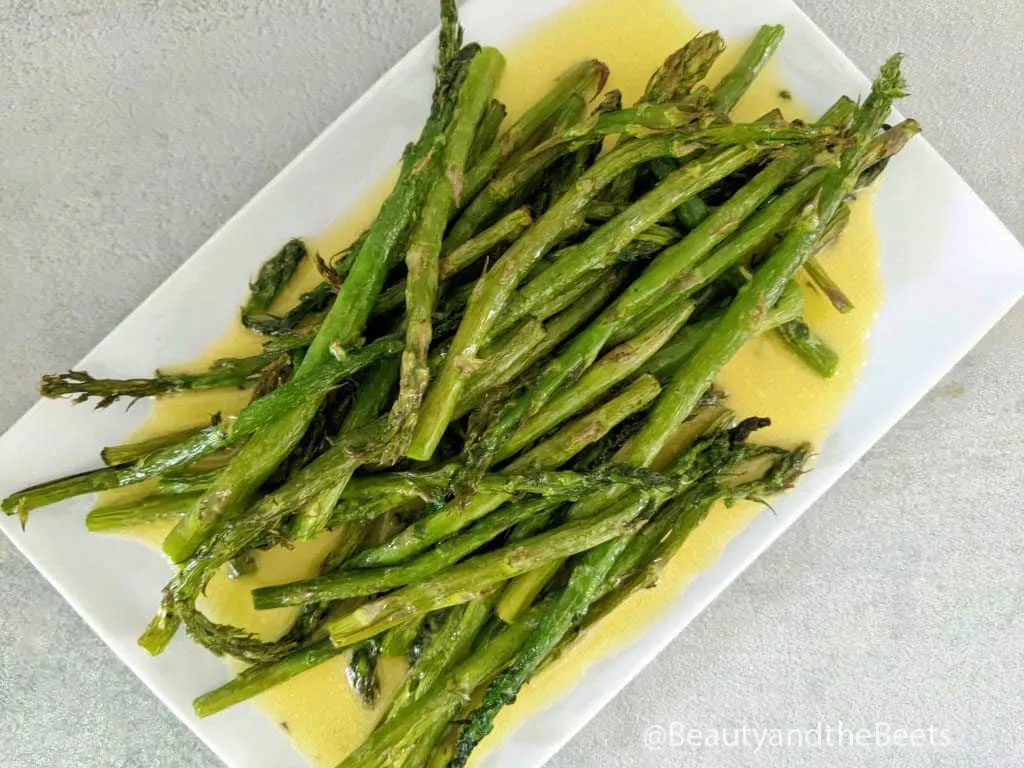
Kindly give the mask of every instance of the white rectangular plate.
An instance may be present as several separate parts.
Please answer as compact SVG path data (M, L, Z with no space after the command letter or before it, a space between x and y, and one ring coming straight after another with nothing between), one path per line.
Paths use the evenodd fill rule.
M730 544L716 564L701 575L641 637L587 671L577 686L508 736L485 764L531 766L543 764L955 364L1024 292L1024 249L926 142L918 139L893 163L876 198L886 300L874 328L867 363L849 403L822 449L814 472L777 503L774 514L762 514ZM191 358L226 327L236 310L235 296L263 257L295 233L317 233L364 195L371 181L382 176L422 124L431 88L434 38L422 42L321 135L78 365L97 375L142 375L164 362ZM230 766L280 768L305 765L281 732L250 706L242 705L205 721L193 717L191 699L225 680L224 664L180 635L160 658L150 658L136 646L136 637L153 612L169 567L145 548L86 533L80 522L90 502L81 498L35 515L24 534L13 518L0 521L4 531L127 665ZM790 0L678 0L696 21L727 36L748 36L759 23L784 23L788 32L778 58L784 80L808 106L821 111L841 93L866 94L868 81ZM93 467L100 447L117 442L145 419L147 409L109 410L100 419L87 407L73 408L67 402L40 401L0 439L0 497L26 484ZM570 0L473 0L462 11L470 38L500 45L567 4Z

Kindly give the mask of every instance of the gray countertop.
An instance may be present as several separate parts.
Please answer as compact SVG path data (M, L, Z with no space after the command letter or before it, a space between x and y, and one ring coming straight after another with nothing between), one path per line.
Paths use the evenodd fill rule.
M799 522L558 755L554 766L1024 766L1024 570L1021 566L1024 432L1024 306L1019 306ZM0 429L9 425L34 401L37 376L75 363L288 161L434 25L434 2L341 0L334 2L69 0L31 3L0 0L0 104L5 105L0 142ZM7 766L215 766L218 761L128 671L6 540L0 536L0 764ZM804 8L866 72L894 48L904 50L914 94L904 110L920 119L930 139L1016 234L1024 238L1024 135L1019 126L1024 93L1024 7L1019 0L857 0L804 0ZM822 747L734 746L648 749L643 742L648 728L816 729L933 728L944 746L901 747Z

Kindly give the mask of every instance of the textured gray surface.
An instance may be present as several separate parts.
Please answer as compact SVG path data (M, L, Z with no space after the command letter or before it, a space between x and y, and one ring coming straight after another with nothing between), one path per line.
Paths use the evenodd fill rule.
M1024 479L1018 468L1024 411L1024 307L1017 307L939 386L555 759L554 765L1024 766L1024 663L1024 571L1019 567L1024 535L1018 514ZM41 371L65 369L83 355L342 110L432 27L433 3L405 0L315 2L70 0L26 2L0 0L0 104L5 105L0 147L0 429L12 423L35 399L33 383ZM214 766L218 762L112 655L5 539L0 539L0 764L7 766ZM1024 95L1024 8L1018 0L986 0L969 4L940 0L804 0L809 14L868 72L893 48L905 50L914 93L905 110L920 118L930 139L1018 235L1024 237L1019 191L1024 179L1024 136L1018 126ZM891 727L945 729L953 744L942 748L644 748L644 729L674 722L701 729L738 728Z

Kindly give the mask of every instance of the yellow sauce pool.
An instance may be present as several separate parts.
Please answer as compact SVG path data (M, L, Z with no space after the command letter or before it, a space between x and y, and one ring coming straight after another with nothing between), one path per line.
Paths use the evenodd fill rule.
M728 393L730 406L741 415L768 415L773 425L760 436L779 444L820 443L847 398L864 359L866 337L881 299L877 243L870 202L865 195L853 205L851 221L842 239L821 257L857 308L846 316L835 312L815 289L805 288L807 321L839 353L841 364L837 376L825 381L806 370L770 335L750 342L722 372L717 383ZM498 94L514 116L541 94L564 69L582 59L598 57L611 67L610 87L622 89L628 104L641 93L650 74L670 52L699 32L671 0L580 0L559 15L532 30L526 38L503 48L509 63ZM615 613L588 631L576 644L525 688L516 704L499 717L498 733L540 708L572 684L590 663L613 652L678 595L690 580L716 558L729 539L748 522L757 509L750 505L714 511L665 571L661 585L628 599ZM365 737L381 713L357 702L345 678L346 657L337 658L258 697L254 702L288 733L315 766L333 766ZM249 591L255 586L309 576L331 543L329 536L310 544L259 554L257 574L232 581L220 576L211 586L203 607L216 620L243 626L271 637L285 628L291 615L287 610L257 613L250 608ZM178 396L158 401L139 438L205 422L212 412L236 413L248 400L245 392L217 392ZM312 250L328 257L344 248L371 221L391 182L386 179L373 194L324 234L306 239ZM779 99L784 86L769 68L735 110L740 119L752 119L777 106L790 118L812 118L795 101ZM239 326L231 329L188 367L199 367L218 357L256 352L260 343ZM383 702L401 682L402 663L386 659L382 667ZM320 279L309 265L281 303L286 304ZM743 48L737 40L711 77L724 71ZM168 530L166 524L136 533L154 543Z

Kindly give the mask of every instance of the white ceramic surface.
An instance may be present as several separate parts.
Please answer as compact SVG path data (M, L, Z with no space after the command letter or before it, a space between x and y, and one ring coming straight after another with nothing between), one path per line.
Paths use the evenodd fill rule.
M775 506L776 514L761 514L640 638L589 669L577 686L514 732L486 758L486 765L539 765L558 749L922 396L1024 292L1024 250L928 144L919 138L893 163L876 198L886 299L873 331L867 365L852 397L821 451L816 470ZM291 235L318 232L355 201L391 166L405 142L415 135L427 110L434 45L432 38L418 46L315 141L77 366L99 375L142 375L162 363L193 357L227 325L238 304L224 296L237 294L262 257ZM191 714L191 698L225 679L224 664L180 636L162 657L151 659L134 644L152 611L170 568L142 546L86 534L80 522L91 501L79 498L35 515L24 534L12 518L0 521L5 532L123 660L229 765L249 768L303 766L284 735L252 708L244 705L202 722ZM116 442L146 419L142 404L128 412L112 409L99 418L89 409L43 400L0 438L0 496L31 482L93 467L99 447ZM788 34L777 58L785 80L802 101L821 110L840 93L864 93L868 82L789 0L690 0L681 4L703 27L720 29L728 36L747 36L760 22L784 23ZM462 11L470 38L501 44L567 3L563 0L471 0Z

